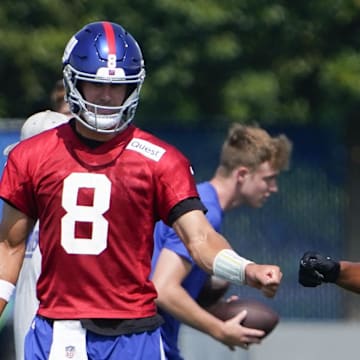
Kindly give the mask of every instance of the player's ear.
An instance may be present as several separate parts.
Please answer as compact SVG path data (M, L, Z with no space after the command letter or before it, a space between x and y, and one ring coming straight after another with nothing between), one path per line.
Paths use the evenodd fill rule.
M250 172L249 168L244 166L240 166L242 167L238 167L235 171L235 175L237 179L237 181L242 183L248 175Z

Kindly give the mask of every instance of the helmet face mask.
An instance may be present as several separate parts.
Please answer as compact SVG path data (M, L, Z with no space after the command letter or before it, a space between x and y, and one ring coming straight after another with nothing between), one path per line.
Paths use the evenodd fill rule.
M140 91L145 77L144 63L141 51L135 39L119 25L107 22L96 22L86 26L72 37L65 49L63 60L63 74L67 100L76 119L90 129L102 133L109 133L118 132L127 127L134 117L139 100ZM118 106L105 106L92 103L85 99L79 86L82 81L106 84L126 84L131 90L123 103Z

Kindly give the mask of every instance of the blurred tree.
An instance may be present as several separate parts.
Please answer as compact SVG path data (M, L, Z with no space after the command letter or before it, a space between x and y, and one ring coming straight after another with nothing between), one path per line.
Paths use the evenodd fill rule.
M334 125L353 114L360 97L360 1L350 0L330 2L326 0L304 1L259 0L255 2L248 0L154 0L150 3L144 0L127 1L123 0L31 0L3 0L0 4L0 74L2 81L0 92L0 117L24 117L49 105L48 94L54 83L61 75L61 59L63 50L70 36L90 21L107 20L118 22L130 31L140 43L145 57L147 74L137 119L144 125L178 123L212 126L219 125L223 126L232 121L260 121L264 124L283 122L303 123L314 122Z

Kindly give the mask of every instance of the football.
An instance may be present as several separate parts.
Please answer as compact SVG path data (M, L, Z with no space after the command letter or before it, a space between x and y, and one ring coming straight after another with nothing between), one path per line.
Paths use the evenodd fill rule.
M213 275L209 275L198 296L197 299L198 304L203 307L208 307L214 304L224 296L230 285L230 283Z
M275 328L279 321L279 315L272 309L268 306L256 300L244 299L235 300L227 303L223 298L216 303L206 309L215 316L222 320L228 320L244 310L247 310L247 315L241 324L246 327L260 329L264 331L266 336Z

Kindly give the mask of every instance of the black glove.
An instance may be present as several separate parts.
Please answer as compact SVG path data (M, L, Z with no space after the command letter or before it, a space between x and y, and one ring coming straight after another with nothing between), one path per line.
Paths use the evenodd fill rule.
M299 283L306 287L315 287L325 282L330 282L332 283L336 282L340 272L340 265L338 261L333 261L330 257L326 257L318 253L309 251L304 254L300 261L299 274Z

